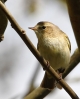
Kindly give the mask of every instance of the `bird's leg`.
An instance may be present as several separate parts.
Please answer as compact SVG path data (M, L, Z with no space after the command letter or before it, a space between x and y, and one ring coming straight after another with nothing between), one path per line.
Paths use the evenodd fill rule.
M57 71L56 69L56 71L60 78L58 82L57 80L58 83L62 78L63 71L62 71L58 69Z
M62 87L59 83L59 82L62 78L62 75L65 70L66 69L61 68L57 70L56 71L60 78L59 80L55 82L55 85L60 89L62 89Z
M46 60L47 66L46 68L43 68L43 70L47 70L50 66L50 64L48 60Z
M50 64L48 60L47 61L47 68L51 67L50 66Z

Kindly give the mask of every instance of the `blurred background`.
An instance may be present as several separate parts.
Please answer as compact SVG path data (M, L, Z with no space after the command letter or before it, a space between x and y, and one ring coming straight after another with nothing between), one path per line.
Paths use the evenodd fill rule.
M29 50L21 39L15 31L11 26L11 25L8 21L8 25L4 35L4 42L3 40L0 44L0 99L22 99L23 96L39 86L42 80L44 75L44 71L43 70L39 64L37 60L34 56ZM37 40L36 36L34 32L28 29L28 27L35 26L37 22L42 21L49 21L57 25L62 30L67 34L71 42L71 56L77 47L75 39L72 28L70 22L69 18L66 4L65 0L7 0L5 4L18 23L26 32L27 35L34 45L36 48L37 44ZM80 88L79 90L80 82L80 69L79 65L66 77L66 81L78 95L80 98ZM56 90L52 92L47 96L43 99L56 99L60 98L64 99L71 99L64 89L61 90L57 89Z

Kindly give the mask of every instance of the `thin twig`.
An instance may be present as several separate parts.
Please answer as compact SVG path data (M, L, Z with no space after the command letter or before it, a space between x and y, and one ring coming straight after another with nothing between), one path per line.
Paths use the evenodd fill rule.
M76 49L71 57L69 65L65 72L64 71L63 78L64 78L75 68L80 61L80 56L79 51L80 50Z
M41 64L52 76L57 80L55 81L59 81L59 80L61 81L59 82L61 85L73 99L79 99L79 97L77 95L69 86L63 79L60 80L60 79L58 75L55 71L51 66L49 67L47 67L47 64L46 60L42 58L42 57L33 45L27 36L24 30L20 27L16 21L10 13L3 3L0 1L0 6L3 11L11 23L13 27L22 39L31 51Z

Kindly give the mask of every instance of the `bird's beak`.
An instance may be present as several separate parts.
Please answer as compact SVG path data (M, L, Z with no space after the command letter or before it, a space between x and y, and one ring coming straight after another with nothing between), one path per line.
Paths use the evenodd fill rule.
M37 29L34 27L27 27L30 29L35 31Z

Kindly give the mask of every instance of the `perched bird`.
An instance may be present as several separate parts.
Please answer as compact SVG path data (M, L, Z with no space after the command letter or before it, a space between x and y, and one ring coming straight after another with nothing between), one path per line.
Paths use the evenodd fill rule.
M37 25L33 27L29 27L29 29L35 30L34 31L38 39L38 41L37 48L43 58L44 57L48 62L49 60L49 63L55 70L59 75L61 77L62 77L62 73L64 72L68 65L70 60L70 57L71 45L67 35L57 27L57 26L50 22L44 21L40 21L42 22L37 23ZM46 70L44 78L41 85L42 87L52 89L54 88L54 79ZM57 85L56 86L61 89L63 87L59 85L59 84Z

